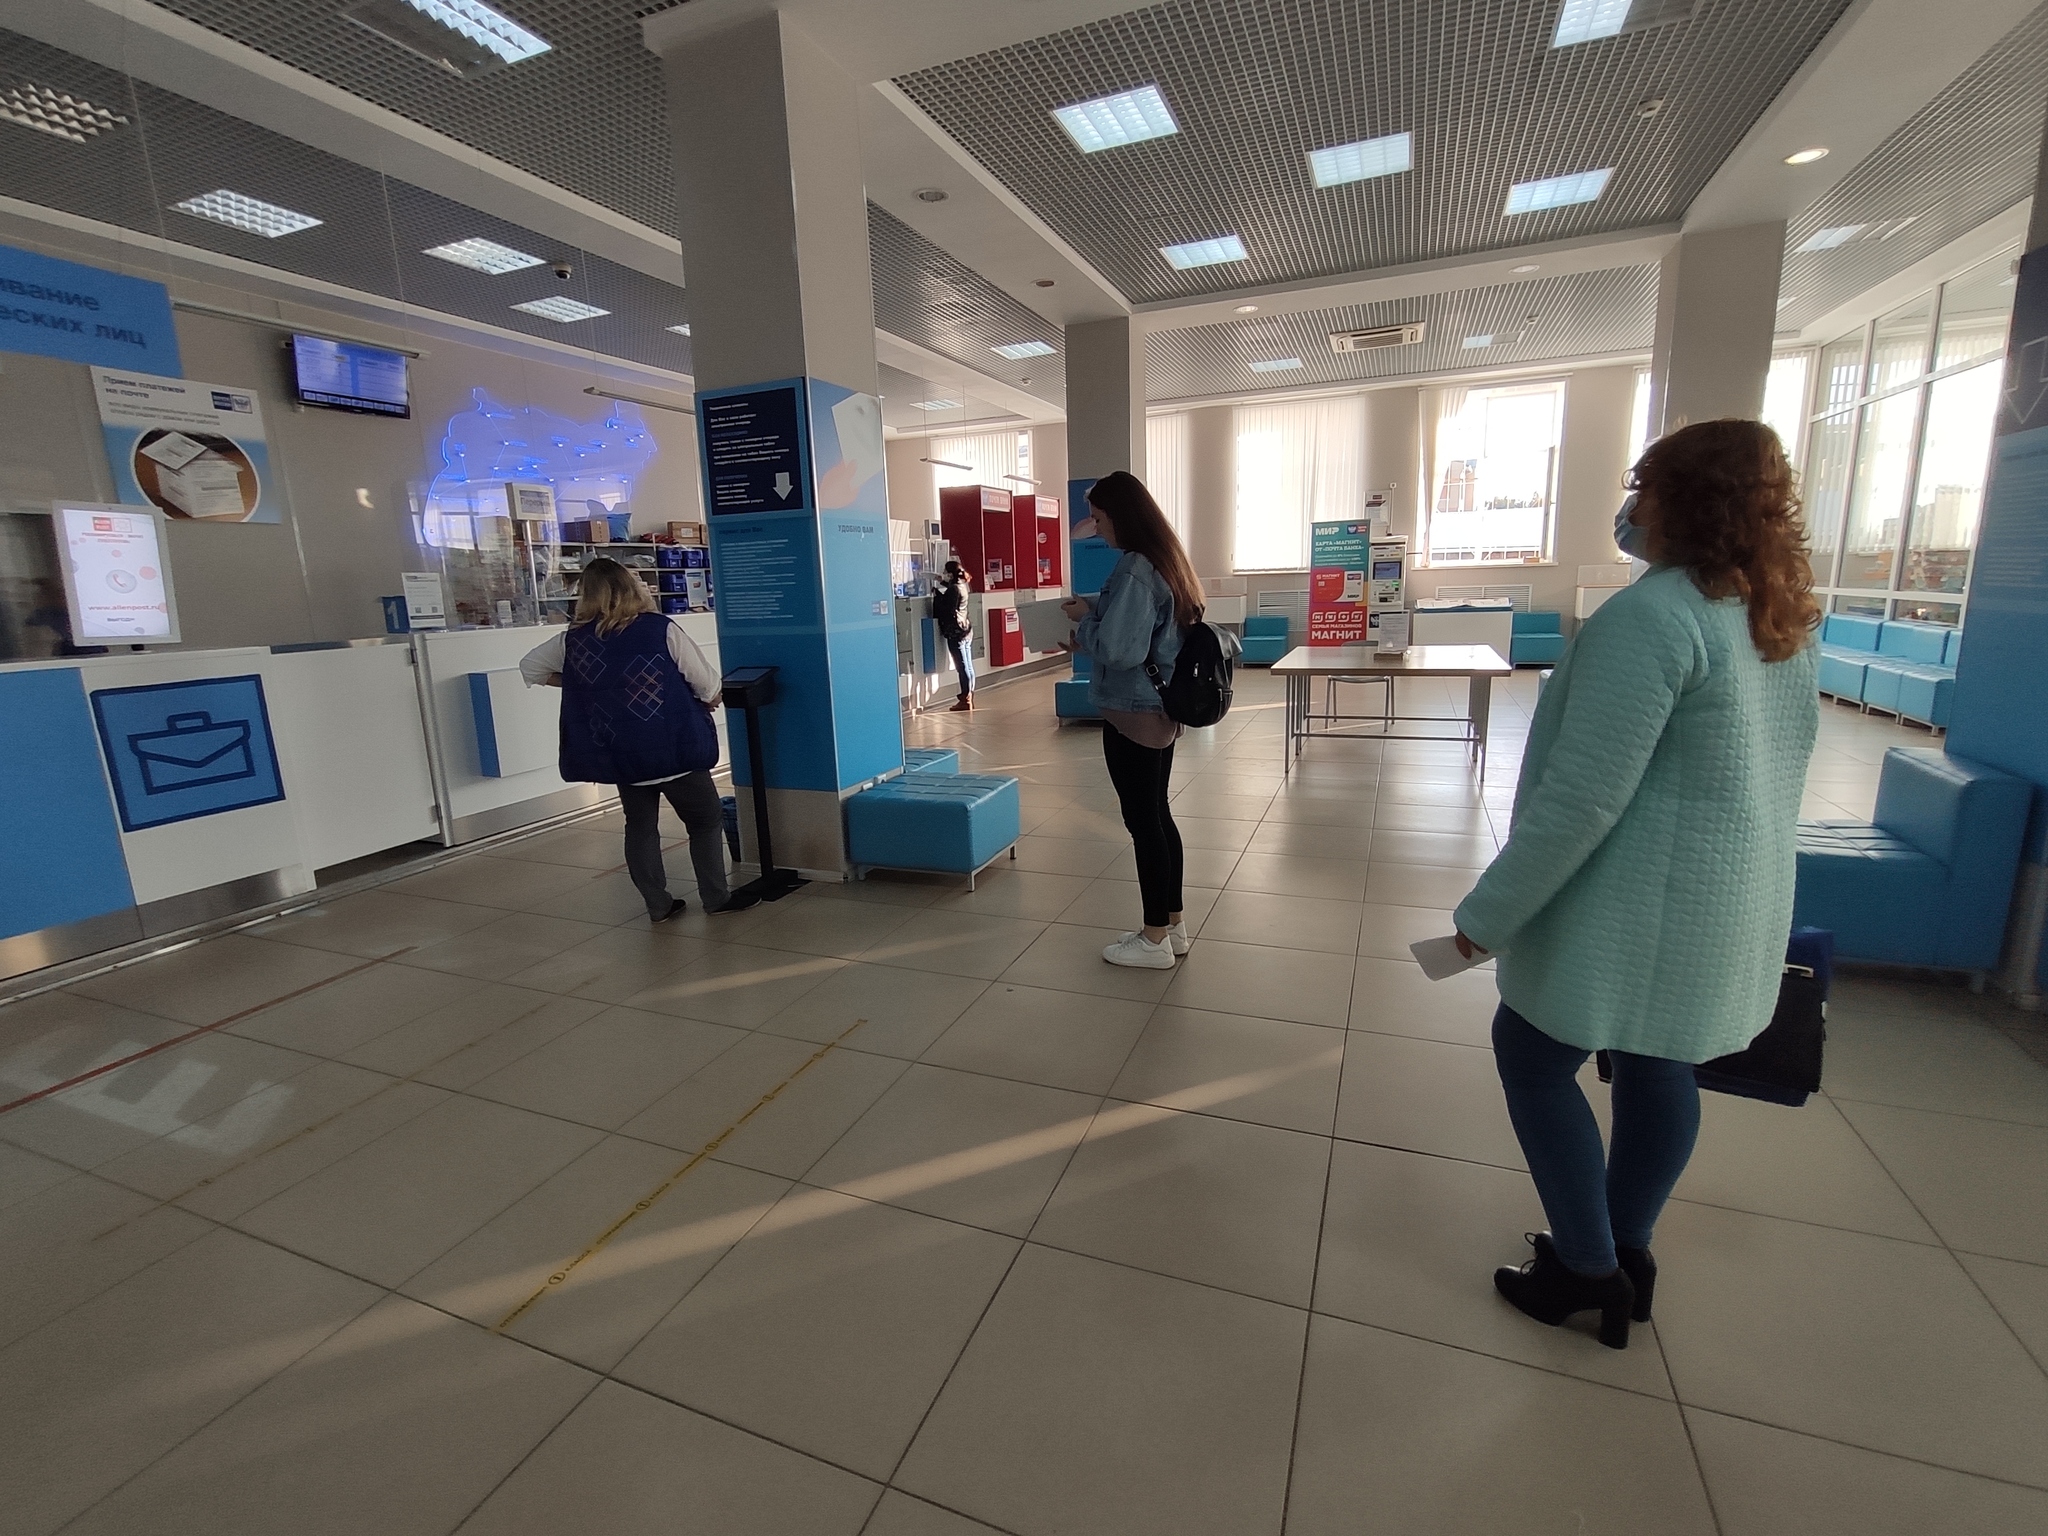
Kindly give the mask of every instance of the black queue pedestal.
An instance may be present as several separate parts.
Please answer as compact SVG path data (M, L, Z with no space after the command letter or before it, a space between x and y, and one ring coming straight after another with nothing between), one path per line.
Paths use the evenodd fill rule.
M733 890L734 900L748 906L758 901L775 901L808 883L793 870L776 867L774 860L759 712L775 700L778 668L773 666L738 667L724 674L721 682L724 705L744 711L757 849L761 873L757 879Z

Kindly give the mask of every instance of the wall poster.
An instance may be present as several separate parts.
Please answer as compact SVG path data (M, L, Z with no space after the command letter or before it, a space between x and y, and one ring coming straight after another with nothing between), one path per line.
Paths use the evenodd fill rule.
M229 523L279 523L282 519L283 496L269 465L261 402L254 390L96 367L91 369L117 500L130 505L154 505L170 518Z

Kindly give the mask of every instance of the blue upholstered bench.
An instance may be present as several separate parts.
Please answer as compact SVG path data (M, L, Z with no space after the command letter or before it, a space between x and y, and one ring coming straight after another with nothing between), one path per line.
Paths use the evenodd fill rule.
M1997 965L2031 798L2028 782L1935 749L1892 748L1885 757L1873 821L1812 821L1800 823L1794 924L1831 929L1840 958L1983 972Z
M1020 833L1021 813L1018 779L1005 776L950 774L923 770L885 781L850 797L845 806L850 861L857 879L873 868L964 874L972 891L977 873L1007 850L1012 854Z
M1270 665L1285 656L1289 649L1289 621L1286 615L1255 614L1246 617L1243 627L1241 665Z
M1867 615L1830 614L1822 628L1818 689L1821 693L1936 730L1945 730L1962 633L1952 627L1913 620L1883 620Z
M1518 612L1513 613L1510 664L1516 666L1553 664L1562 657L1566 644L1561 625L1561 615L1556 612Z
M930 772L956 774L961 770L958 750L946 748L911 748L904 751L904 766L907 773Z

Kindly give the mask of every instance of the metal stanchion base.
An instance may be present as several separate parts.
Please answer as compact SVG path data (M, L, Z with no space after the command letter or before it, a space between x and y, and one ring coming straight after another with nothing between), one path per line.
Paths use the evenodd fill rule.
M751 905L758 901L775 902L810 882L791 869L780 868L769 871L760 877L734 889L731 896L735 900L751 897L747 904Z

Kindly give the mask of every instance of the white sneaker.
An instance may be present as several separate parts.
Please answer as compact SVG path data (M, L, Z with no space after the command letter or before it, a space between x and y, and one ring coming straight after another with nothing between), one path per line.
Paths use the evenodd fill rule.
M1188 953L1191 942L1184 920L1168 927L1166 941L1174 956L1179 957ZM1141 936L1141 930L1120 934L1119 943Z
M1154 943L1146 939L1141 931L1124 935L1103 950L1103 959L1112 964L1136 968L1171 969L1175 964L1174 952L1170 941Z

